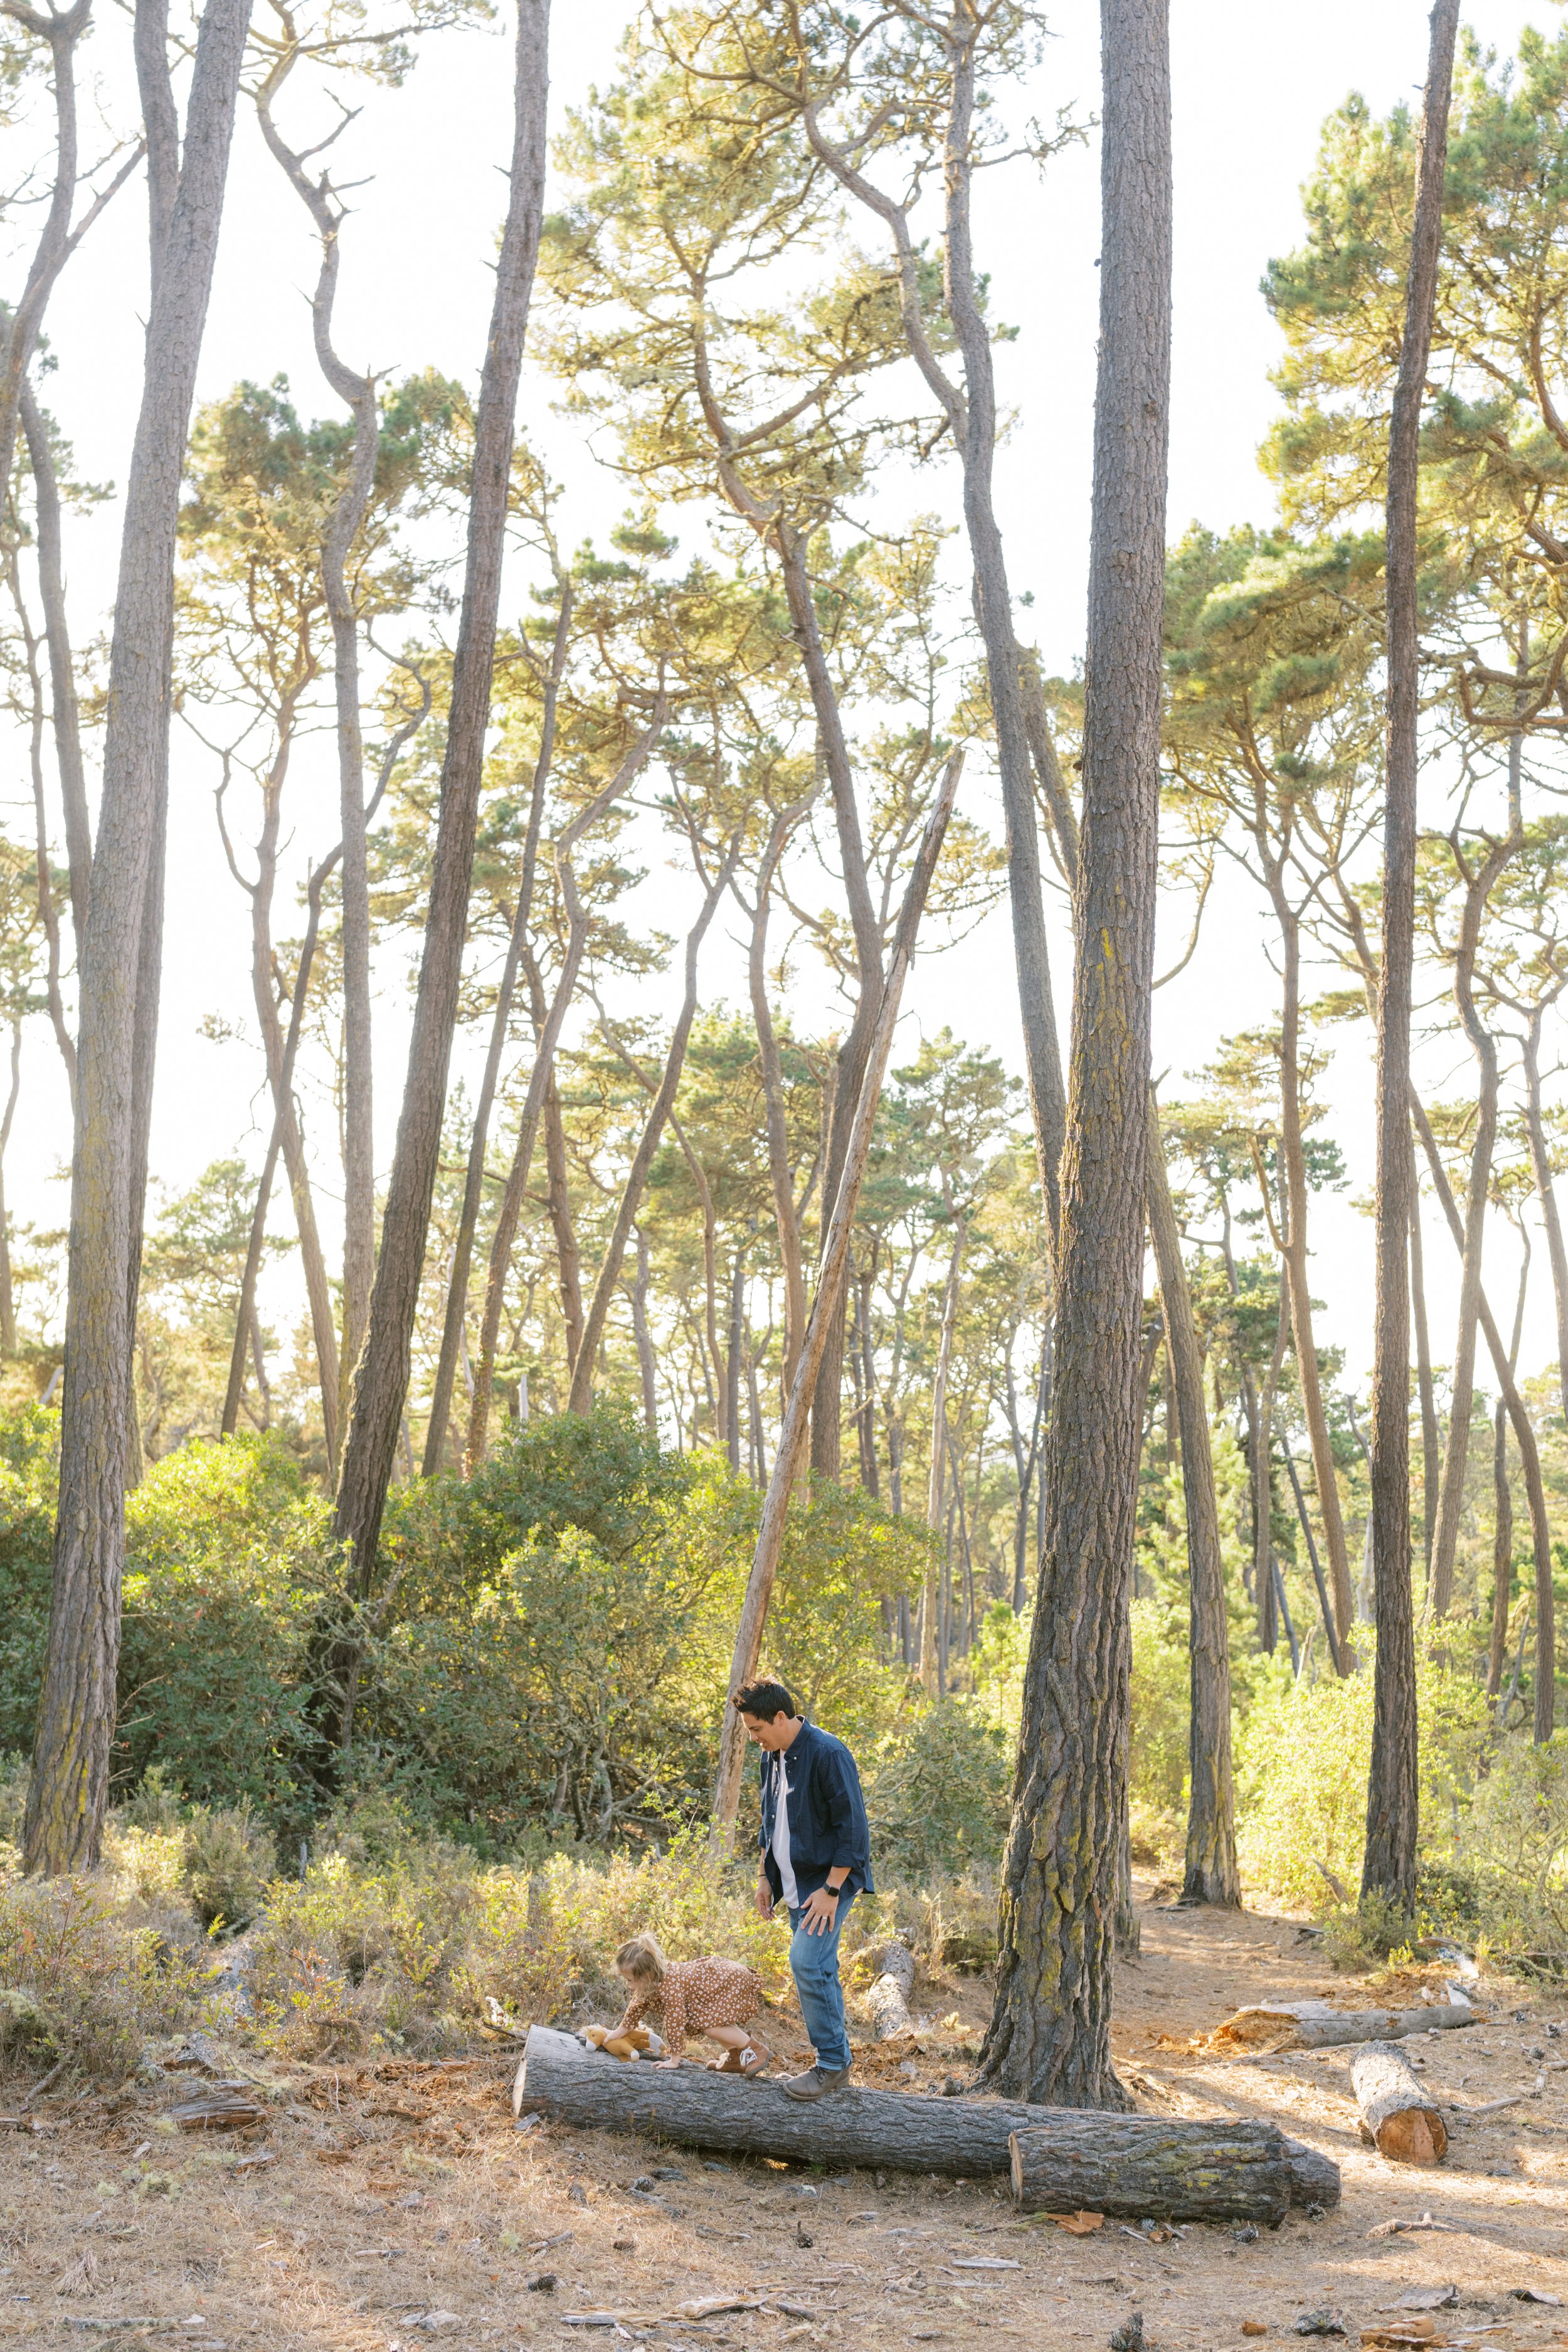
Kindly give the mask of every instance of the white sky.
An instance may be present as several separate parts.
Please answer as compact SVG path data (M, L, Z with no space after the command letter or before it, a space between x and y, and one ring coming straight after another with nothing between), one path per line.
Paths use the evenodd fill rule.
M1321 119L1355 87L1379 110L1419 95L1428 26L1419 0L1321 0L1309 10L1270 0L1173 0L1176 191L1175 364L1169 516L1173 539L1194 518L1218 529L1270 517L1270 494L1253 457L1276 404L1268 379L1279 342L1257 288L1268 259L1300 241L1299 186L1312 164ZM337 341L349 360L400 373L430 364L474 381L482 345L510 132L510 25L438 37L401 92L370 92L337 157L342 177L365 179L345 233ZM976 237L996 314L1021 331L998 354L1005 392L1019 418L1001 465L1000 501L1015 590L1028 593L1047 665L1068 669L1081 646L1097 296L1098 159L1092 142L1054 163L1046 180L1012 171L982 192ZM154 1174L176 1190L237 1141L256 1159L259 1050L203 1040L204 1015L249 1008L247 913L217 851L207 758L177 734ZM308 222L241 110L200 395L285 372L303 414L336 413L310 353L305 299L316 264ZM140 391L145 209L139 182L122 194L62 281L47 325L60 369L47 389L89 479L121 483ZM1270 1017L1275 997L1251 904L1234 890L1217 897L1194 964L1159 1001L1155 1065L1175 1090L1225 1033ZM915 974L911 1013L1018 1061L1006 918L1000 909L977 936ZM7 1195L18 1216L64 1223L68 1125L56 1049L42 1019L28 1033L22 1107L6 1168ZM1314 1289L1330 1303L1321 1330L1362 1370L1370 1353L1371 1234L1347 1197L1316 1211ZM612 68L615 40L629 12L616 0L558 1L552 39L552 122ZM552 386L527 375L519 417L571 486L566 541L613 520L620 499L550 406ZM1069 0L1027 110L1048 121L1066 103L1087 114L1098 107L1098 9ZM78 639L105 627L119 534L114 507L68 527L68 562ZM1371 1051L1361 1042L1341 1051L1328 1086L1356 1192L1371 1182ZM378 1166L389 1159L402 1076L405 992L392 969L377 1003ZM335 784L326 745L290 784L296 865L336 840ZM111 121L131 115L128 15L106 8L89 54ZM1554 7L1481 0L1466 16L1483 39L1507 52L1526 22L1554 29ZM1436 1356L1451 1353L1449 1253L1433 1221L1428 1249ZM721 942L706 966L705 996L742 996L740 959ZM19 741L0 790L14 830L30 826ZM1543 1267L1523 1354L1531 1370L1552 1351ZM1162 963L1184 934L1185 906L1173 907ZM972 807L987 815L984 781L972 772ZM506 593L515 610L528 583L517 575ZM1491 1277L1502 1313L1501 1249ZM1470 1082L1455 1054L1456 1089Z

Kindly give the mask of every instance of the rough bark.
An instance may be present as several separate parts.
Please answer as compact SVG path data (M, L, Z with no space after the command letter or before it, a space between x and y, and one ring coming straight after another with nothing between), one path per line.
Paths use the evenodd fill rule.
M513 2084L513 2114L543 2113L586 2127L649 2134L668 2142L804 2160L977 2177L1008 2172L1014 2132L1059 2129L1073 2141L1088 2127L1082 2113L994 2098L931 2097L855 2088L810 2105L790 2100L776 2083L723 2076L690 2062L669 2073L646 2063L625 2063L583 2044L574 2034L532 2025ZM1339 2203L1339 2168L1288 2138L1292 2204ZM1098 2126L1123 2131L1141 2121L1155 2135L1172 2128L1161 2118L1098 2119Z
M734 1692L755 1675L784 1534L790 1498L802 1470L810 1432L814 1391L836 1314L839 1323L854 1220L904 983L913 957L921 916L954 800L963 761L959 751L947 763L905 893L836 1194L826 1218L816 1288L780 1435L738 1623L728 1687ZM714 1850L726 1852L733 1840L746 1741L739 1711L724 1706L710 1835Z
M1390 2160L1427 2166L1441 2162L1447 2147L1447 2134L1442 2116L1402 2053L1386 2042L1369 2042L1352 2062L1352 2083L1359 2111L1361 2137Z
M509 202L476 420L465 584L456 651L426 922L404 1098L387 1192L368 1332L356 1374L334 1518L334 1534L352 1547L354 1587L368 1593L408 1385L412 1333L418 1303L458 1000L479 802L488 729L519 377L542 219L549 0L520 0L515 56L515 108Z
M60 1482L49 1632L25 1832L26 1866L53 1873L96 1863L107 1790L118 1657L138 1237L138 1174L156 999L147 989L142 952L161 845L172 657L175 535L186 434L214 265L249 0L208 0L198 31L182 167L165 232L155 242L143 390L128 478L110 660L99 843L80 973L79 1052L65 1354Z
M1414 1906L1418 1796L1409 1484L1409 1326L1408 1252L1413 1212L1409 1120L1411 998L1414 953L1419 670L1417 585L1419 431L1434 308L1449 96L1458 0L1436 0L1430 17L1430 45L1416 172L1416 195L1403 334L1390 434L1385 530L1386 625L1385 817L1377 1021L1377 1066L1374 1323L1370 1444L1376 1649L1372 1756L1362 1889L1407 1911Z
M1046 1463L1047 1521L1022 1716L1013 1822L1003 1870L998 1994L982 2059L983 2080L1001 2089L1076 2105L1126 2105L1110 2062L1109 2032L1117 1847L1125 1804L1127 1612L1139 1467L1139 1368L1161 708L1171 259L1169 68L1164 0L1102 0L1102 269L1095 437L1071 1066L1058 1269L1055 1391Z
M1189 1572L1190 1727L1190 1793L1182 1900L1239 1908L1241 1895L1235 1836L1227 1611L1210 1433L1204 1394L1204 1366L1167 1175L1156 1103L1151 1094L1146 1186L1148 1215L1172 1364L1179 1424Z
M1275 2126L1265 2124L1097 2116L1014 2133L1010 2138L1012 2190L1015 2202L1024 2212L1100 2212L1110 2218L1266 2223L1276 2228L1289 2210L1294 2176L1284 2139Z

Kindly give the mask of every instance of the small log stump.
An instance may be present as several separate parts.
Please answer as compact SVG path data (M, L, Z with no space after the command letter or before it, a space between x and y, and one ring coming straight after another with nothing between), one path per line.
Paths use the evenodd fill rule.
M1430 2166L1441 2161L1447 2148L1447 2134L1441 2114L1402 2053L1393 2043L1372 2042L1360 2050L1352 2063L1352 2082L1359 2110L1362 2137L1390 2160Z
M1212 2221L1250 2221L1279 2225L1291 2203L1293 2176L1285 2139L1274 2125L1174 2120L1097 2114L1010 2136L1010 2166L1014 2199L1023 2211L1099 2211L1111 2217Z

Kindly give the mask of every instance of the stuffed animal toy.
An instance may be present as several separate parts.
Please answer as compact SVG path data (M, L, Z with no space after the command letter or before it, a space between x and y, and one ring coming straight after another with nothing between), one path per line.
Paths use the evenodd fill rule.
M579 2038L586 2046L605 2051L618 2060L628 2062L643 2057L657 2058L663 2054L663 2044L658 2035L645 2026L635 2026L621 2035L602 2025L588 2025L582 2030Z

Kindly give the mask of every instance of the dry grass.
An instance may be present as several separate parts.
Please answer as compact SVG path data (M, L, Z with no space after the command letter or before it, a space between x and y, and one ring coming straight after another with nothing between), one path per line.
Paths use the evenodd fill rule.
M1015 2217L998 2184L858 2174L835 2179L737 2158L710 2170L699 2155L551 2125L514 2133L507 2096L512 2058L500 2053L449 2064L369 2056L335 2064L223 2044L218 2065L262 2085L269 2121L248 2139L178 2134L167 2113L193 2086L178 2071L90 2094L65 2081L38 2102L39 2127L0 2137L0 2341L33 2347L143 2341L262 2352L409 2352L427 2344L581 2352L584 2345L747 2347L974 2347L996 2334L1026 2347L1102 2346L1135 2300L1163 2352L1240 2345L1243 2318L1289 2342L1298 2312L1328 2302L1344 2312L1351 2342L1409 2285L1455 2283L1461 2301L1438 2333L1521 2352L1562 2341L1562 2312L1510 2300L1515 2285L1568 2297L1564 2105L1552 2074L1540 2100L1474 2125L1439 2170L1411 2174L1359 2147L1348 2093L1348 2053L1237 2058L1160 2053L1160 2038L1190 2035L1249 2000L1336 1990L1290 1919L1144 1909L1144 1956L1123 1972L1115 2043L1141 2104L1170 2113L1270 2115L1342 2163L1344 2205L1318 2223L1296 2218L1252 2245L1205 2227L1154 2245L1110 2225L1084 2240ZM1495 2025L1435 2038L1416 2053L1446 2103L1479 2105L1533 2081L1561 2005L1539 2002L1518 2022L1510 1990ZM914 2051L868 2057L861 2073L933 2091L974 2044L989 2002L985 1981L926 1971L913 2007L936 2021ZM760 2292L769 2307L700 2323L671 2315L693 2296ZM1375 2224L1430 2210L1452 2233L1370 2238ZM564 2327L563 2313L610 2308L635 2321L622 2336ZM1017 2272L959 2272L951 2260L981 2252L1018 2263ZM681 2178L654 2180L655 2203L629 2185L667 2164ZM158 2321L130 2332L79 2324L115 2319ZM785 2007L774 2032L789 2050L796 2021ZM548 2267L558 2280L549 2294L526 2284ZM0 2091L14 2113L21 2076Z

